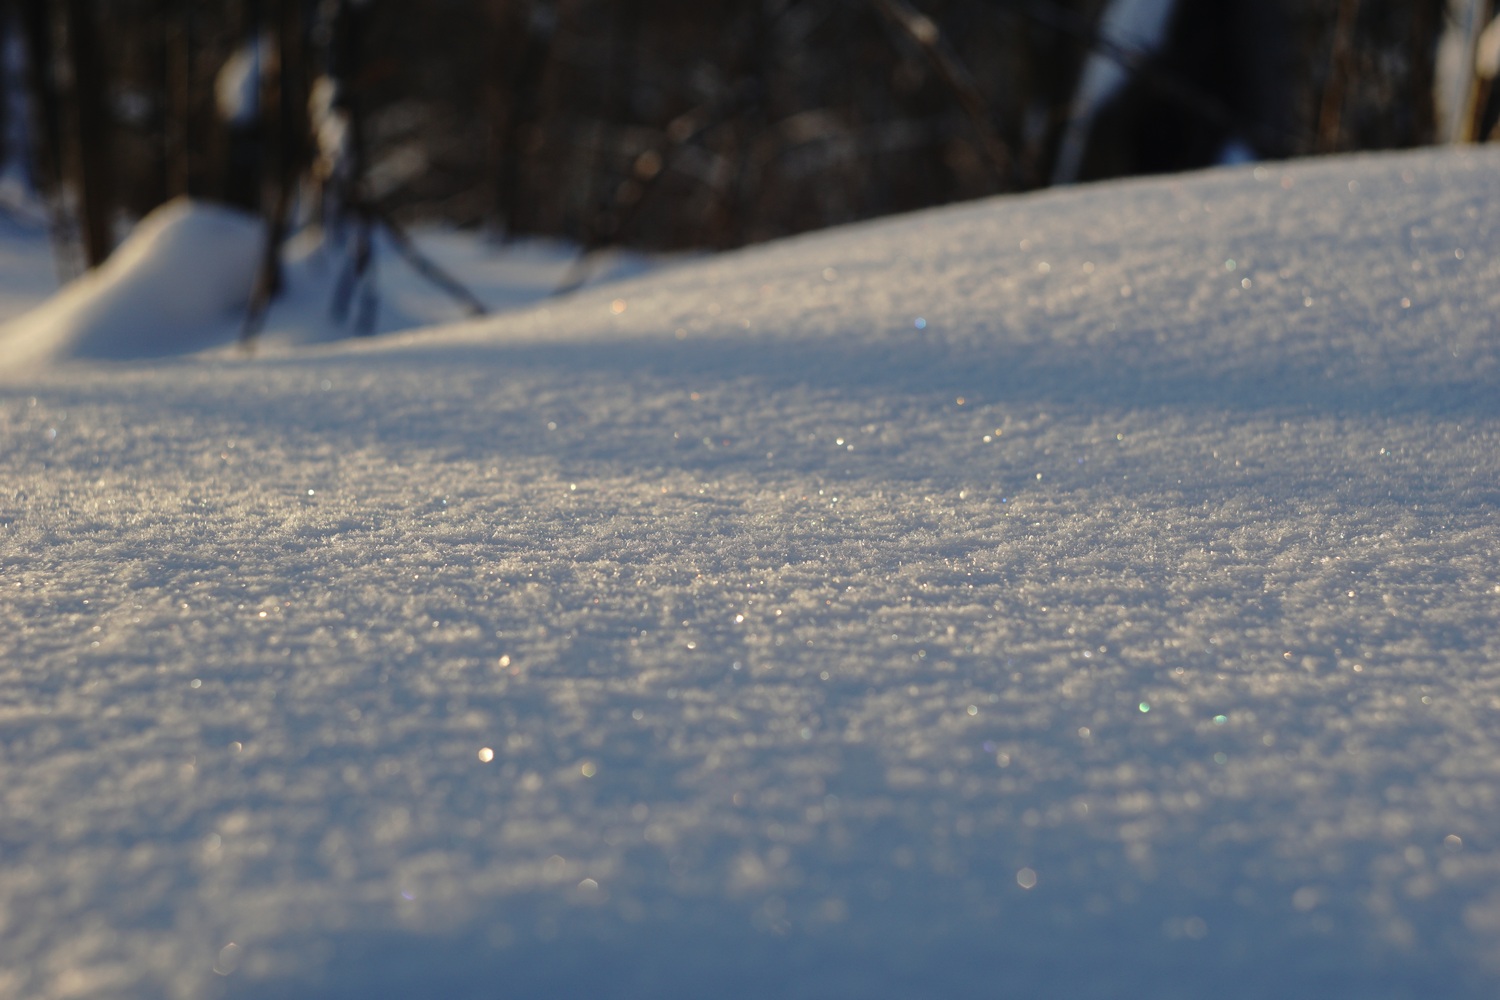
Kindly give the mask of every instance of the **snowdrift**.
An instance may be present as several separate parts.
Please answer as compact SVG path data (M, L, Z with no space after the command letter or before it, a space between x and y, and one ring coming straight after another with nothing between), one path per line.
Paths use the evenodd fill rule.
M0 369L19 369L42 361L74 357L117 359L177 353L231 340L248 301L263 240L258 220L233 210L179 199L162 207L143 220L104 265L82 277L33 310L0 327Z
M760 247L476 324L276 355L45 368L0 384L0 968L0 994L30 997L945 997L1492 998L1500 983L1500 339L1499 154L1489 149L1340 159L1108 185L960 206Z
M139 222L107 262L52 295L47 253L38 233L0 235L0 260L15 271L0 282L0 313L23 312L0 326L0 373L13 375L75 361L117 361L238 349L265 237L261 220L230 207L182 198L161 206ZM313 226L291 238L283 254L283 288L267 312L260 332L245 353L271 353L368 334L389 333L453 321L467 314L467 306L416 272L402 257L385 228L375 230L373 263L367 280L350 283L346 306L335 309L336 291L350 266L349 239L340 242ZM548 297L578 262L577 248L541 239L491 246L482 236L428 228L415 234L423 256L436 259L490 310L514 309ZM595 284L639 274L662 263L628 251L599 254L582 275ZM10 310L10 301L40 301L30 310ZM369 328L360 326L362 310L368 310Z

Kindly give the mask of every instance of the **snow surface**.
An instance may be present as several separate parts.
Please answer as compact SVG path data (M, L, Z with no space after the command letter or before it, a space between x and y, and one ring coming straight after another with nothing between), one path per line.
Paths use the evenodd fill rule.
M53 367L0 386L0 932L0 995L11 997L950 997L1489 998L1500 985L1500 351L1498 340L1500 153L1487 149L1388 155L1095 186L945 209L750 249L485 322L273 357Z

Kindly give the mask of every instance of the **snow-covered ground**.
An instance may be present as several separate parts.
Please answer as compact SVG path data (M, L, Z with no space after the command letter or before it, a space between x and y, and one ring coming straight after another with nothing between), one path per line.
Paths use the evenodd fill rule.
M1108 185L954 207L728 254L473 325L277 355L51 367L0 386L0 997L941 997L1491 998L1500 986L1500 496L1500 154L1488 149L1349 158Z

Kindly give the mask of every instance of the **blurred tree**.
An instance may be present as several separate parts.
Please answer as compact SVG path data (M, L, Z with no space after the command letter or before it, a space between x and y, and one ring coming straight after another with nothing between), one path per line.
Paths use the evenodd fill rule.
M102 263L113 247L112 220L114 208L111 150L112 122L107 110L106 77L93 4L88 0L65 0L67 54L71 77L71 115L74 134L75 177L79 198L79 211L84 250L89 267Z
M178 192L235 201L279 224L344 211L358 256L358 220L435 217L511 235L563 236L588 246L725 247L881 214L1074 179L1201 166L1236 156L1296 156L1328 150L1386 148L1432 141L1434 57L1446 0L680 0L231 0L13 0L27 35L39 175L57 192L66 177L94 260L108 242L109 204L136 216ZM332 121L346 129L345 188L330 199L332 175L317 175L316 139ZM1100 64L1124 81L1085 120L1079 115L1080 80ZM1131 10L1162 14L1162 37L1143 47L1110 34ZM337 81L332 118L307 119L318 76ZM241 114L220 114L216 99L238 71Z
M0 0L0 170L8 165L18 151L12 148L13 73L16 48L11 44L15 28L15 18L13 14L13 0Z
M1224 162L1287 156L1298 143L1292 131L1291 95L1285 83L1288 76L1287 25L1278 0L1175 0L1160 23L1161 33L1153 38L1107 39L1112 47L1098 49L1091 63L1116 62L1126 70L1116 90L1099 99L1098 107L1076 108L1074 113L1087 115L1075 175L1064 179L1089 179L1200 168Z

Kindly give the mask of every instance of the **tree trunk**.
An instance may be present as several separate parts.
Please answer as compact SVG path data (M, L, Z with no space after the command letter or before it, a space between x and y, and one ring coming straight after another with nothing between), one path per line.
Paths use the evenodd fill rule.
M492 72L488 81L491 122L490 170L494 181L491 223L497 232L512 236L519 228L525 191L522 185L523 139L537 126L543 86L551 55L558 15L545 1L523 9L514 4L501 4L496 10L492 31L495 36L490 45ZM516 56L517 44L505 36L512 33L524 35Z
M13 0L0 0L0 167L4 166L8 161L21 155L23 151L10 148L10 140L9 114L13 103L11 91L12 81L11 68L9 64L11 50L10 37L14 22L12 14Z
M68 57L73 76L72 94L75 159L74 168L79 200L80 227L87 264L96 267L107 258L113 244L110 217L113 205L110 171L110 128L105 95L105 78L92 7L87 0L66 0Z
M50 199L61 187L61 124L60 103L52 68L54 60L52 23L46 0L21 0L20 10L26 45L28 84L31 91L37 128L33 140L39 186Z
M194 10L190 0L160 0L163 106L161 138L165 189L169 197L197 193L192 146L194 135L193 67L192 63Z
M260 105L265 118L262 133L266 138L266 164L274 189L264 201L265 235L257 276L241 337L246 342L258 334L272 301L282 291L283 281L280 253L286 237L295 189L306 165L308 145L306 52L304 44L303 8L300 0L272 0L272 19L276 29L278 61L277 74L266 79Z
M86 259L90 267L96 267L106 259L112 249L111 216L113 209L110 148L111 126L107 110L104 65L98 41L92 5L86 0L66 0L68 54L73 73L73 121L77 153L76 172L80 209L80 221Z

